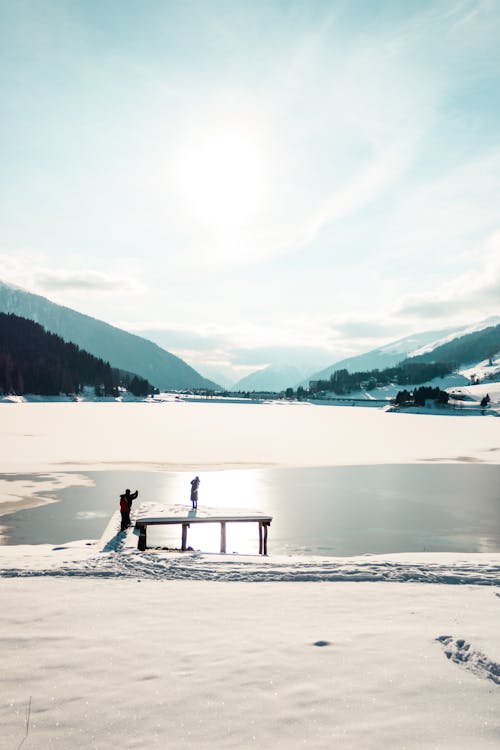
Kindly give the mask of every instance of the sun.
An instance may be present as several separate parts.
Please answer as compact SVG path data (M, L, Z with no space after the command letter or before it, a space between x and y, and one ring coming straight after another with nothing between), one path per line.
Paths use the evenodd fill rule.
M216 230L243 225L252 220L261 204L263 188L263 161L257 138L244 129L227 128L221 127L191 133L179 149L178 168L178 176L179 188L184 201L197 219Z

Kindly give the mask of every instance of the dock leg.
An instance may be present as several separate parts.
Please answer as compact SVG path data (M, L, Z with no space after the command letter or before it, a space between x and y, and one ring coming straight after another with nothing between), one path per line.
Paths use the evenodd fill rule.
M147 527L145 526L140 526L139 529L138 550L144 551L146 549L147 543Z
M264 538L263 543L263 553L266 557L267 555L267 549L268 529L268 525L267 523L263 523Z
M189 525L190 524L183 523L182 526L182 536L181 551L185 551L187 547L187 529Z
M259 529L259 554L260 556L263 552L263 541L262 526L262 522L259 521L259 525L258 523Z
M226 553L226 522L222 521L221 524L221 539L220 552L222 553Z

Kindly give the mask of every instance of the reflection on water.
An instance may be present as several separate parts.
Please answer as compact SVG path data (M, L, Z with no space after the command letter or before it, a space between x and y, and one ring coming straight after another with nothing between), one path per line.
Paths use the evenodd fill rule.
M268 472L256 471L229 470L200 473L199 505L208 508L223 508L267 511L271 502L269 485L263 476ZM253 553L258 552L258 525L254 523L229 523L226 527L226 552ZM191 548L212 552L220 551L220 524L192 524L188 531L187 543ZM149 527L148 532L148 547L161 546L179 548L180 542L181 528L175 527ZM172 480L168 488L168 497L175 502L187 502L189 508L189 493L191 474L180 473L172 476Z
M226 553L256 554L259 548L258 529L258 523L227 523L226 528ZM195 549L200 549L207 552L219 552L221 540L220 523L205 523L203 524L192 524L188 530L187 541L188 547ZM164 547L171 549L179 549L181 544L181 526L153 527L148 528L147 536L149 548Z
M338 555L414 551L500 551L500 467L473 465L386 465L354 467L198 472L201 480L199 495L200 506L254 509L273 515L269 539L269 553ZM6 528L6 544L37 543L60 543L76 539L101 537L112 512L118 508L118 496L126 486L140 491L136 504L142 501L166 504L183 503L189 510L190 482L195 473L94 472L89 474L94 486L68 488L57 492L59 502L1 517L0 523ZM229 523L227 527L227 552L254 553L258 551L258 529L255 523ZM192 524L188 532L188 544L195 549L217 552L220 548L220 524ZM148 531L148 546L180 547L180 527L151 527Z

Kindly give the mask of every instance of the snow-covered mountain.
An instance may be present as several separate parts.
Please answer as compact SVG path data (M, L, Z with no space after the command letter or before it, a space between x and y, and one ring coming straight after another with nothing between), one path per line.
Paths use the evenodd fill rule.
M432 351L436 348L466 334L482 330L500 323L500 317L494 316L477 323L467 326L422 332L405 337L365 353L338 361L323 370L309 376L303 385L307 385L310 380L327 380L333 372L342 369L346 369L350 372L367 371L374 369L382 369L395 366L405 359Z
M73 342L90 353L109 362L114 367L136 373L149 380L149 382L161 389L208 388L217 387L215 383L203 377L195 370L182 360L148 340L66 307L54 303L43 297L0 281L0 312L12 313L38 322L46 329L61 336L65 341Z
M412 352L409 356L415 357L427 354L442 346L449 343L455 339L463 336L481 331L489 327L500 325L500 316L492 316L478 323L473 324L462 329L457 333L456 331L445 336L440 339L420 347Z
M269 366L250 374L237 382L231 389L233 391L240 391L261 392L266 391L279 392L283 390L287 387L295 384L304 377L304 371L295 366L287 366L269 365Z

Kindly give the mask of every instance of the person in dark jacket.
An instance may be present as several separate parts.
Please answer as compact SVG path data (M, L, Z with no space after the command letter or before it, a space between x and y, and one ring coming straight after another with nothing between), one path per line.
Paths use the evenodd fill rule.
M124 495L123 493L120 497L121 527L121 531L124 531L130 524L130 514L133 500L137 498L138 494L138 489L133 493L130 492L130 489L126 489Z

